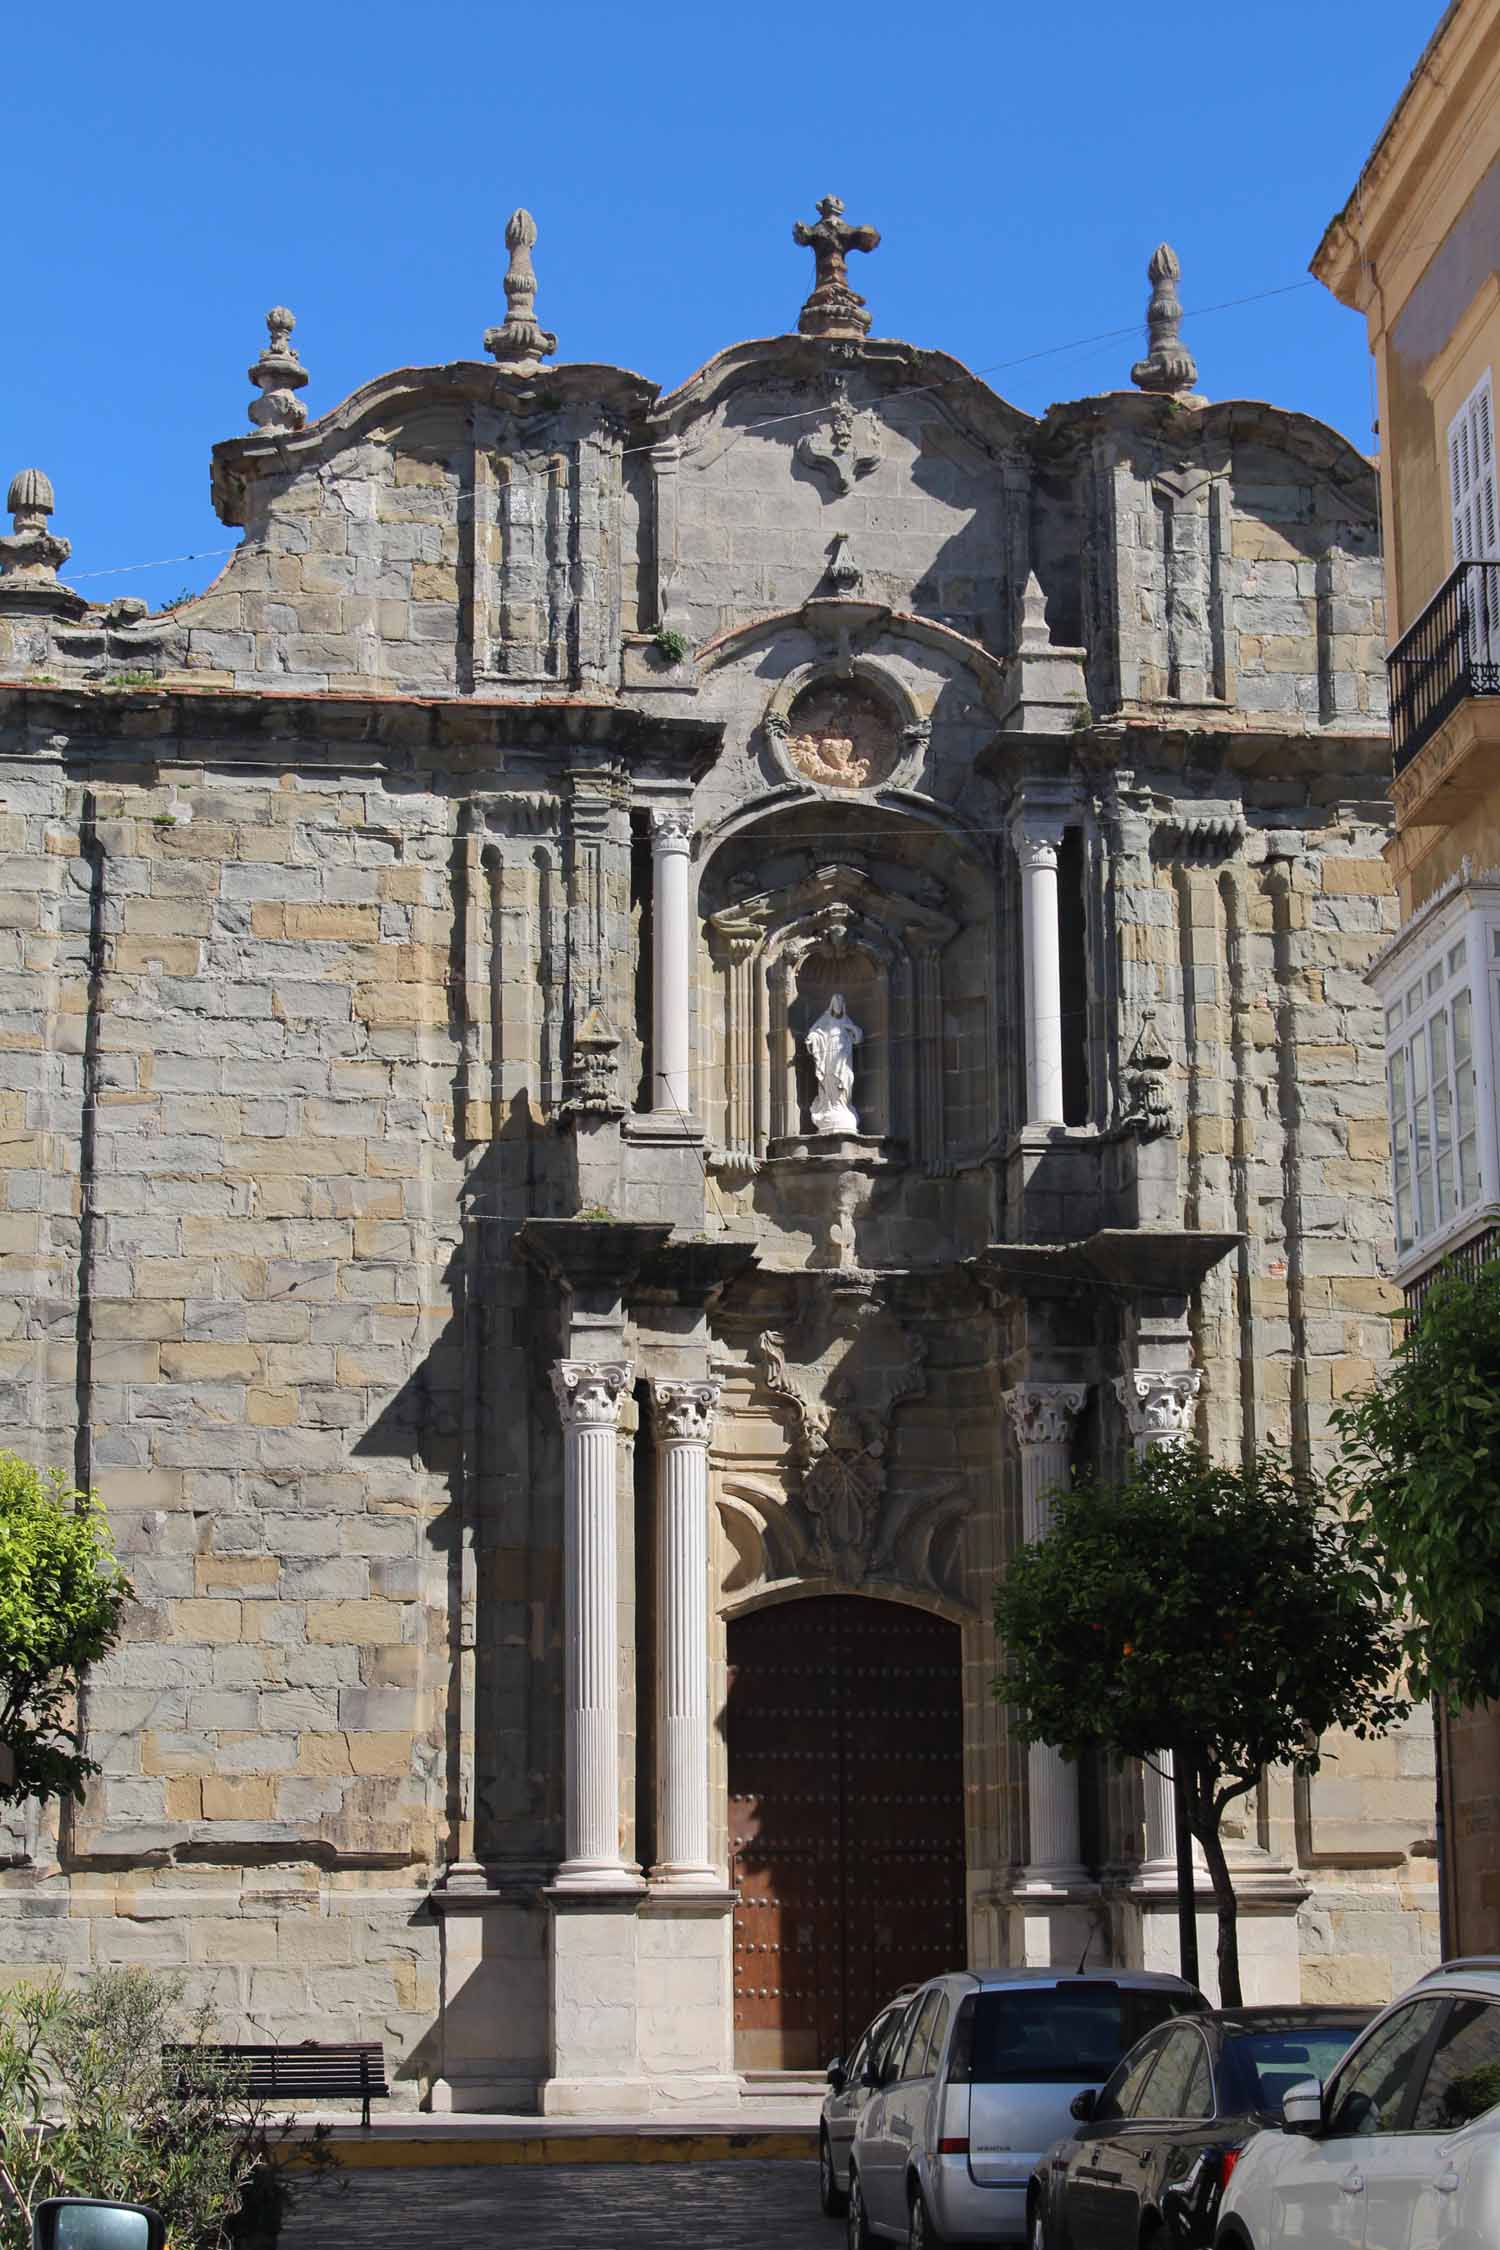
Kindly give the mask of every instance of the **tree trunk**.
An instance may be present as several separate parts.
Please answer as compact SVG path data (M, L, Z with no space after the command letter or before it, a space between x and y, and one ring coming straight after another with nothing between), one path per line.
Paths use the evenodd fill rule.
M1200 1812L1200 1823L1194 1828L1203 1847L1216 1903L1218 1930L1219 2004L1223 2009L1242 2005L1237 1929L1237 1903L1215 1816L1210 1812L1206 1817Z

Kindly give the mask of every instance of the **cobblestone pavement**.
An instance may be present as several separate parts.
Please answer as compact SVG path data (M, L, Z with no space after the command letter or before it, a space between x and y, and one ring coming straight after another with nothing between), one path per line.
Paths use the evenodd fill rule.
M817 2165L804 2160L748 2160L714 2165L521 2165L374 2169L347 2173L344 2184L305 2190L281 2235L281 2250L398 2250L408 2242L443 2250L617 2250L785 2250L842 2250L843 2226L822 2217L817 2206Z

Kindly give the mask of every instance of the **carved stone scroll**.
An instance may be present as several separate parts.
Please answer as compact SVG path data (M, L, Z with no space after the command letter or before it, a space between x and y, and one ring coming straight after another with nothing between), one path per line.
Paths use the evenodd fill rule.
M796 1501L806 1520L809 1565L847 1584L861 1584L882 1548L882 1521L888 1485L891 1421L897 1405L926 1391L926 1340L905 1331L888 1307L873 1302L868 1287L831 1283L820 1288L803 1320L789 1333L767 1328L757 1339L753 1355L763 1386L786 1412L791 1439Z

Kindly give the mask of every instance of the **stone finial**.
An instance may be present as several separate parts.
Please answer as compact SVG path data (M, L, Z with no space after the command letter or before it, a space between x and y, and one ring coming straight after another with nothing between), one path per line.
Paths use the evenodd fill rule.
M0 538L0 576L40 586L57 585L57 568L71 555L71 542L48 531L47 520L54 510L55 496L51 480L40 469L26 468L11 480L5 504L13 519L12 534Z
M1162 242L1155 251L1147 267L1153 290L1147 308L1148 355L1131 368L1132 380L1143 391L1176 396L1191 392L1199 381L1196 362L1179 337L1183 311L1175 286L1181 275L1180 263L1170 245Z
M1052 647L1047 619L1045 594L1035 572L1031 571L1028 575L1021 602L1021 622L1018 649L1023 654L1050 654Z
M849 250L872 252L879 246L880 234L873 226L850 226L843 220L844 204L838 196L825 196L818 204L819 219L811 226L795 221L792 235L797 245L812 248L815 256L815 287L799 313L798 326L801 333L818 336L862 338L870 330L871 318L863 298L850 286L846 261Z
M286 307L274 306L265 316L269 342L248 372L248 378L262 393L249 406L249 420L266 436L299 431L307 421L306 407L294 395L310 378L290 340L296 318Z
M33 467L19 472L12 480L7 493L6 507L13 517L15 530L45 530L45 519L55 510L55 494L50 478L43 472Z
M496 361L519 373L536 371L542 359L556 353L557 336L540 328L535 317L536 278L530 253L537 240L537 226L529 211L518 207L507 222L504 237L510 260L503 284L508 307L504 322L485 331L484 348Z

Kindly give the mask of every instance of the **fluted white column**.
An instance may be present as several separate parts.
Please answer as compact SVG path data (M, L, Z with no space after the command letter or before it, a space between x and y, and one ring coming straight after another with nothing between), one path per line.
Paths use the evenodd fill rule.
M1057 867L1064 822L1056 812L1021 811L1015 822L1014 839L1021 870L1026 1055L1027 1061L1027 1124L1063 1123L1062 1017Z
M691 931L689 859L692 835L691 814L685 809L669 808L651 813L653 891L653 1010L654 1108L659 1112L685 1118L690 1114L690 1039Z
M1202 1380L1200 1370L1185 1370L1168 1374L1138 1370L1114 1380L1138 1460L1157 1446L1186 1443L1192 1431L1193 1410ZM1142 1763L1145 1840L1145 1857L1136 1879L1143 1887L1177 1891L1177 1828L1171 1752L1163 1750L1153 1763Z
M564 1433L565 1812L565 1858L555 1881L563 1888L613 1888L631 1880L620 1848L617 1436L621 1404L634 1379L629 1363L559 1360L551 1371Z
M716 1382L653 1380L650 1393L656 1462L657 1546L657 1862L651 1878L658 1885L695 1890L722 1885L709 1855L708 1451L720 1387Z
M1045 1536L1051 1524L1053 1495L1069 1482L1072 1432L1087 1395L1085 1385L1025 1384L1003 1394L1018 1444L1022 1477L1023 1535L1028 1544ZM1028 1746L1028 1802L1030 1849L1021 1887L1042 1892L1070 1889L1088 1880L1081 1858L1077 1769L1051 1744L1035 1743Z

